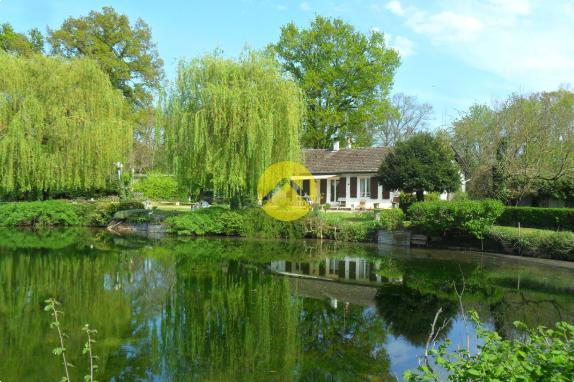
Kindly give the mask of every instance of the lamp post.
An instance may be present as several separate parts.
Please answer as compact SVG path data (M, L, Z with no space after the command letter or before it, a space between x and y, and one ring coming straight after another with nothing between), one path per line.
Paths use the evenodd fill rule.
M119 188L120 198L124 198L124 187L122 179L122 174L123 166L122 162L119 161L115 163L114 164L117 170L118 178L118 182Z

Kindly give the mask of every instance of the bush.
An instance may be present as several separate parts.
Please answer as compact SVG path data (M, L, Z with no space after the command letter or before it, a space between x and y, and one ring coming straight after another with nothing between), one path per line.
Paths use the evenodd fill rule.
M512 227L493 226L487 231L486 237L494 241L503 247L507 251L519 255L541 258L546 258L559 260L574 261L574 233L570 232L560 232L528 228L520 229Z
M79 226L84 224L83 213L81 206L62 201L38 201L34 202L20 202L0 204L0 226L28 226L32 227L41 226Z
M417 202L417 198L415 193L407 193L401 192L399 200L400 200L399 204L399 208L405 213L407 212L411 205ZM432 202L440 200L440 193L433 192L428 193L424 194L424 202Z
M380 215L379 221L380 223L380 228L386 230L395 230L403 228L404 219L405 215L401 209L395 208L393 209L386 209L378 211Z
M374 233L381 228L381 223L374 220L373 213L353 214L343 217L337 214L314 211L303 218L292 222L285 222L277 220L269 216L261 208L253 208L238 210L232 210L216 207L208 208L167 218L166 222L169 231L182 235L202 236L211 235L242 236L264 238L286 238L293 239L314 238L331 239L341 241L369 241L374 238Z
M503 213L497 221L498 225L517 227L519 222L522 227L553 229L556 230L574 230L574 209L560 208L519 207L506 207Z
M504 207L501 202L493 200L487 200L477 201L465 200L467 201L450 202L446 201L426 202L419 202L412 205L407 212L413 229L419 232L430 235L441 235L441 236L462 234L472 236L481 239L488 228L492 226L498 217L502 214Z
M169 231L182 235L204 236L209 235L214 235L237 236L243 235L243 229L244 225L243 216L238 212L223 208L214 207L202 209L196 211L167 218L166 222Z
M133 190L136 192L142 192L146 198L153 200L187 200L187 193L181 189L175 177L170 175L151 174L141 179L133 184Z
M109 202L99 202L92 204L83 205L85 218L84 219L85 225L90 226L107 226L113 218L116 213L120 211L131 210L139 210L144 208L143 203L136 201L120 201L119 203Z
M472 353L460 346L457 350L449 351L450 340L446 341L436 349L430 349L430 355L433 363L445 369L448 376L448 381L458 382L475 381L574 381L574 326L564 322L556 323L555 328L539 327L535 329L528 329L524 323L514 322L515 327L524 334L515 339L502 339L498 333L485 329L478 320L477 316L473 313L473 320L476 326L479 339L478 351ZM442 381L444 376L432 365L421 364L416 371L406 371L403 378L408 382L437 381Z

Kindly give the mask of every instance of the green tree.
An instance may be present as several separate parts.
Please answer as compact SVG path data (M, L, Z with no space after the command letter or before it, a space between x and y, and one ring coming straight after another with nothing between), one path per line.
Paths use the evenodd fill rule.
M431 192L456 191L460 184L460 175L458 166L455 161L454 154L447 141L444 137L438 135L434 136L429 133L419 133L404 141L398 143L394 150L384 160L379 170L378 179L385 189L399 189L406 192L416 192L418 201L424 200L424 191Z
M31 198L58 192L95 190L107 188L115 178L114 162L124 161L128 158L132 143L132 129L127 116L127 107L118 91L111 86L108 79L95 62L85 59L64 60L60 58L37 56L29 58L0 55L0 88L3 96L0 100L0 194L13 194Z
M574 131L572 127L574 120L574 93L564 89L552 92L534 93L528 96L514 95L492 107L481 105L473 105L467 113L453 123L452 130L452 142L465 172L470 180L469 191L477 197L494 197L507 201L518 202L528 195L535 195L540 189L557 188L562 184L574 181Z
M48 39L52 47L53 52L68 57L88 57L96 60L109 77L113 86L121 90L124 96L136 110L150 106L153 98L153 92L159 89L163 73L162 69L163 63L153 42L150 28L142 19L138 19L135 24L131 25L127 16L119 14L112 7L103 7L101 12L93 11L87 16L78 18L67 18L58 30L50 30Z
M44 37L38 29L33 29L29 31L27 35L22 33L15 32L12 26L7 23L5 23L0 26L0 51L4 51L8 53L23 56L30 56L34 54L39 54L43 53L44 41Z
M383 33L372 32L367 36L340 19L333 19L317 16L308 29L299 29L293 22L282 27L279 42L271 46L283 67L299 84L306 95L307 113L302 140L303 147L316 148L329 148L334 140L352 138L357 144L371 145L372 138L366 123L374 114L383 115L391 108L388 99L395 72L400 63L398 53L386 46Z
M215 55L211 55L180 64L176 83L166 102L165 110L166 142L176 174L180 184L213 189L217 195L225 197L255 196L259 175L270 165L280 160L299 160L299 137L304 107L299 89L294 82L283 78L275 62L263 55L247 52L239 60L224 59Z

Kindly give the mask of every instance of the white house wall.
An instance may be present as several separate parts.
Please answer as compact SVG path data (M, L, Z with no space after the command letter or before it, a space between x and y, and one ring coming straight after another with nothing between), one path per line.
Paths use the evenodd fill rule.
M377 203L379 208L393 208L392 200L396 193L390 191L388 199L383 199L383 189L382 185L378 185L377 199L373 199L370 197L360 197L360 183L359 178L368 178L370 183L370 178L375 177L376 174L353 173L351 174L344 174L340 175L336 178L330 179L326 179L327 183L327 188L326 192L325 203L332 204L331 199L331 182L334 180L346 179L345 204L345 208L358 209L361 201L365 200L365 209L373 209ZM357 178L355 193L358 197L351 197L351 177ZM317 189L317 198L316 202L320 203L321 194L320 189L320 180L315 180Z

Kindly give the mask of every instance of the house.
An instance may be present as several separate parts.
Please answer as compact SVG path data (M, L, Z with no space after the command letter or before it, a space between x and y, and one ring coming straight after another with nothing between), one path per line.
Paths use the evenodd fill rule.
M354 209L393 208L393 198L399 194L386 189L378 183L376 178L379 167L390 150L386 147L352 148L348 146L344 149L340 149L336 141L332 150L324 149L306 149L303 154L305 167L312 173L313 179L303 180L303 191L308 194L311 180L316 182L317 198L314 202L322 205L327 204L334 206Z

